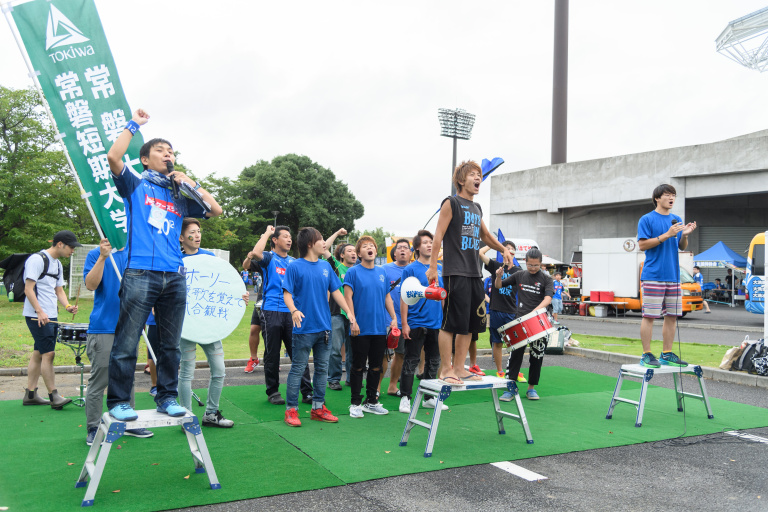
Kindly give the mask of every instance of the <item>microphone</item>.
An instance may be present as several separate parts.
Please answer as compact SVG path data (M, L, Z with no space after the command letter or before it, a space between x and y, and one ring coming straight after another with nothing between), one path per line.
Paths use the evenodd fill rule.
M168 178L171 180L172 191L174 199L179 200L179 190L178 185L175 180L171 177ZM166 162L167 171L169 175L174 171L174 165L170 160Z
M675 225L679 222L678 220L673 218L671 222L672 227L673 226Z

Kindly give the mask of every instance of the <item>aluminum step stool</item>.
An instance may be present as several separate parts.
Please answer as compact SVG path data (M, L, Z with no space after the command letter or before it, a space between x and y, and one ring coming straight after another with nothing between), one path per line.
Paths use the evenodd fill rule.
M169 427L181 425L185 431L190 450L194 460L196 473L202 473L207 472L211 489L220 489L222 485L218 481L204 438L198 418L189 411L183 416L175 418L152 409L137 411L138 419L133 421L123 422L111 417L108 413L104 413L93 443L89 451L75 487L79 488L88 485L81 507L94 505L94 498L112 446L124 433L128 429Z
M650 368L637 364L626 364L621 366L616 386L611 401L606 419L611 419L616 402L622 402L631 404L637 407L636 427L641 427L648 386L649 381L657 374L672 374L675 388L677 407L678 412L683 412L682 398L686 397L700 400L704 402L708 418L713 419L713 415L706 390L701 367L697 365L690 365L683 367L664 365L658 368ZM624 378L633 378L642 380L639 402L619 397ZM681 374L695 375L698 379L701 395L683 392L681 378Z
M406 446L412 428L417 425L426 428L429 432L425 450L424 457L431 457L441 414L442 404L453 392L489 389L492 395L495 413L499 434L506 434L503 424L503 417L511 418L521 423L528 444L532 444L533 442L516 383L517 382L493 376L484 376L481 381L465 381L465 385L455 386L443 384L437 379L421 380L399 446ZM436 403L431 424L416 419L424 394L435 398ZM516 414L500 410L499 399L495 389L505 389L513 393L518 413Z

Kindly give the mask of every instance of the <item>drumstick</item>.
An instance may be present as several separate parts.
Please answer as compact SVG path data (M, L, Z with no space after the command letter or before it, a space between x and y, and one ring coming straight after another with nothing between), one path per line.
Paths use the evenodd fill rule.
M76 295L75 308L77 308L82 283L79 283L78 286ZM76 315L76 313L73 313L73 317L72 320L74 320Z

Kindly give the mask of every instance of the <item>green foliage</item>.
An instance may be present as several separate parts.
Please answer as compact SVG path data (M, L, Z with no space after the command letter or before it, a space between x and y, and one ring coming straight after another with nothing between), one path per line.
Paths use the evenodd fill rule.
M365 230L361 232L356 230L349 233L349 243L354 244L363 236L371 236L376 242L378 248L378 252L377 256L382 256L386 257L386 246L385 237L391 237L395 234L384 231L382 227L379 227L373 230Z
M233 255L242 259L258 240L268 224L274 224L274 211L278 211L277 225L288 225L294 235L302 227L311 226L317 228L326 238L341 227L350 230L354 229L354 221L363 216L364 210L363 206L348 189L347 185L336 179L332 171L321 166L305 156L290 154L274 158L271 162L260 160L256 164L244 169L236 181L225 179L208 179L219 194L213 194L217 199L224 198L220 203L231 222L230 229L238 241L232 249Z
M67 163L60 144L54 138L55 134L35 89L15 90L0 86L0 260L12 253L38 251L48 247L54 233L63 229L69 229L77 235L82 243L95 243L98 238L85 202L80 197L79 189Z

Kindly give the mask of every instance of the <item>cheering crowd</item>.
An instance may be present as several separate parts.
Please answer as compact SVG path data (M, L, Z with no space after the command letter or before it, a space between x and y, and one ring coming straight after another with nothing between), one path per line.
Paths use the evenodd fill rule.
M486 329L486 299L482 281L482 263L496 277L490 299L490 326L497 376L504 377L498 327L535 310L548 307L554 294L553 280L541 268L542 255L535 247L527 252L524 270L513 264L514 243L500 243L487 231L480 206L473 201L483 179L480 165L471 161L459 164L452 177L458 193L442 201L435 234L420 229L411 240L398 239L392 254L394 262L384 266L374 265L379 249L374 239L364 235L354 245L339 243L332 255L330 249L343 228L326 239L313 227L302 228L295 236L299 258L288 255L295 241L287 226L269 226L243 262L243 269L261 275L264 295L254 309L250 339L251 355L246 372L258 365L258 338L261 331L265 345L263 363L268 404L286 405L285 423L299 427L298 401L312 405L311 420L334 422L339 420L325 405L325 390L341 391L343 353L346 359L346 383L350 390L350 418L388 414L379 399L382 378L391 359L389 394L400 397L400 412L410 413L415 376L425 355L420 378L436 378L450 386L483 379L484 374L474 362L467 370L463 363L478 334ZM148 113L138 109L107 154L112 176L128 212L128 241L125 249L114 251L106 238L88 254L84 270L85 287L96 292L87 335L87 351L92 367L86 400L88 444L92 443L102 415L102 397L106 388L108 413L119 421L135 421L133 388L138 343L146 324L150 324L147 341L155 355L152 392L159 413L182 417L190 407L196 342L180 338L186 300L184 260L207 252L200 249L202 233L200 219L223 213L213 197L198 183L173 168L175 154L169 141L154 138L143 145L139 156L145 172L137 174L122 160L133 136L149 119ZM71 313L77 312L63 294L61 273L41 272L43 263L54 269L59 257L68 257L79 243L71 232L60 232L42 258L30 258L25 265L26 300L24 313L35 343L23 405L48 405L60 409L70 400L58 396L51 368L58 326L56 299ZM203 426L232 427L218 407L224 380L224 356L221 341L202 346L212 369ZM437 285L448 293L444 301L423 299L409 306L400 299L400 283L413 276L424 286ZM526 396L535 401L545 341L531 348L531 369ZM291 359L284 399L279 390L279 364L282 345ZM511 353L506 375L520 381L524 347ZM51 400L38 396L37 381L42 374ZM489 260L485 253L492 248L503 256L504 264ZM128 429L127 436L152 437L147 429ZM434 399L427 399L422 406L435 408ZM309 355L313 355L313 375L309 370ZM509 391L501 399L512 400ZM442 246L442 265L437 261Z

